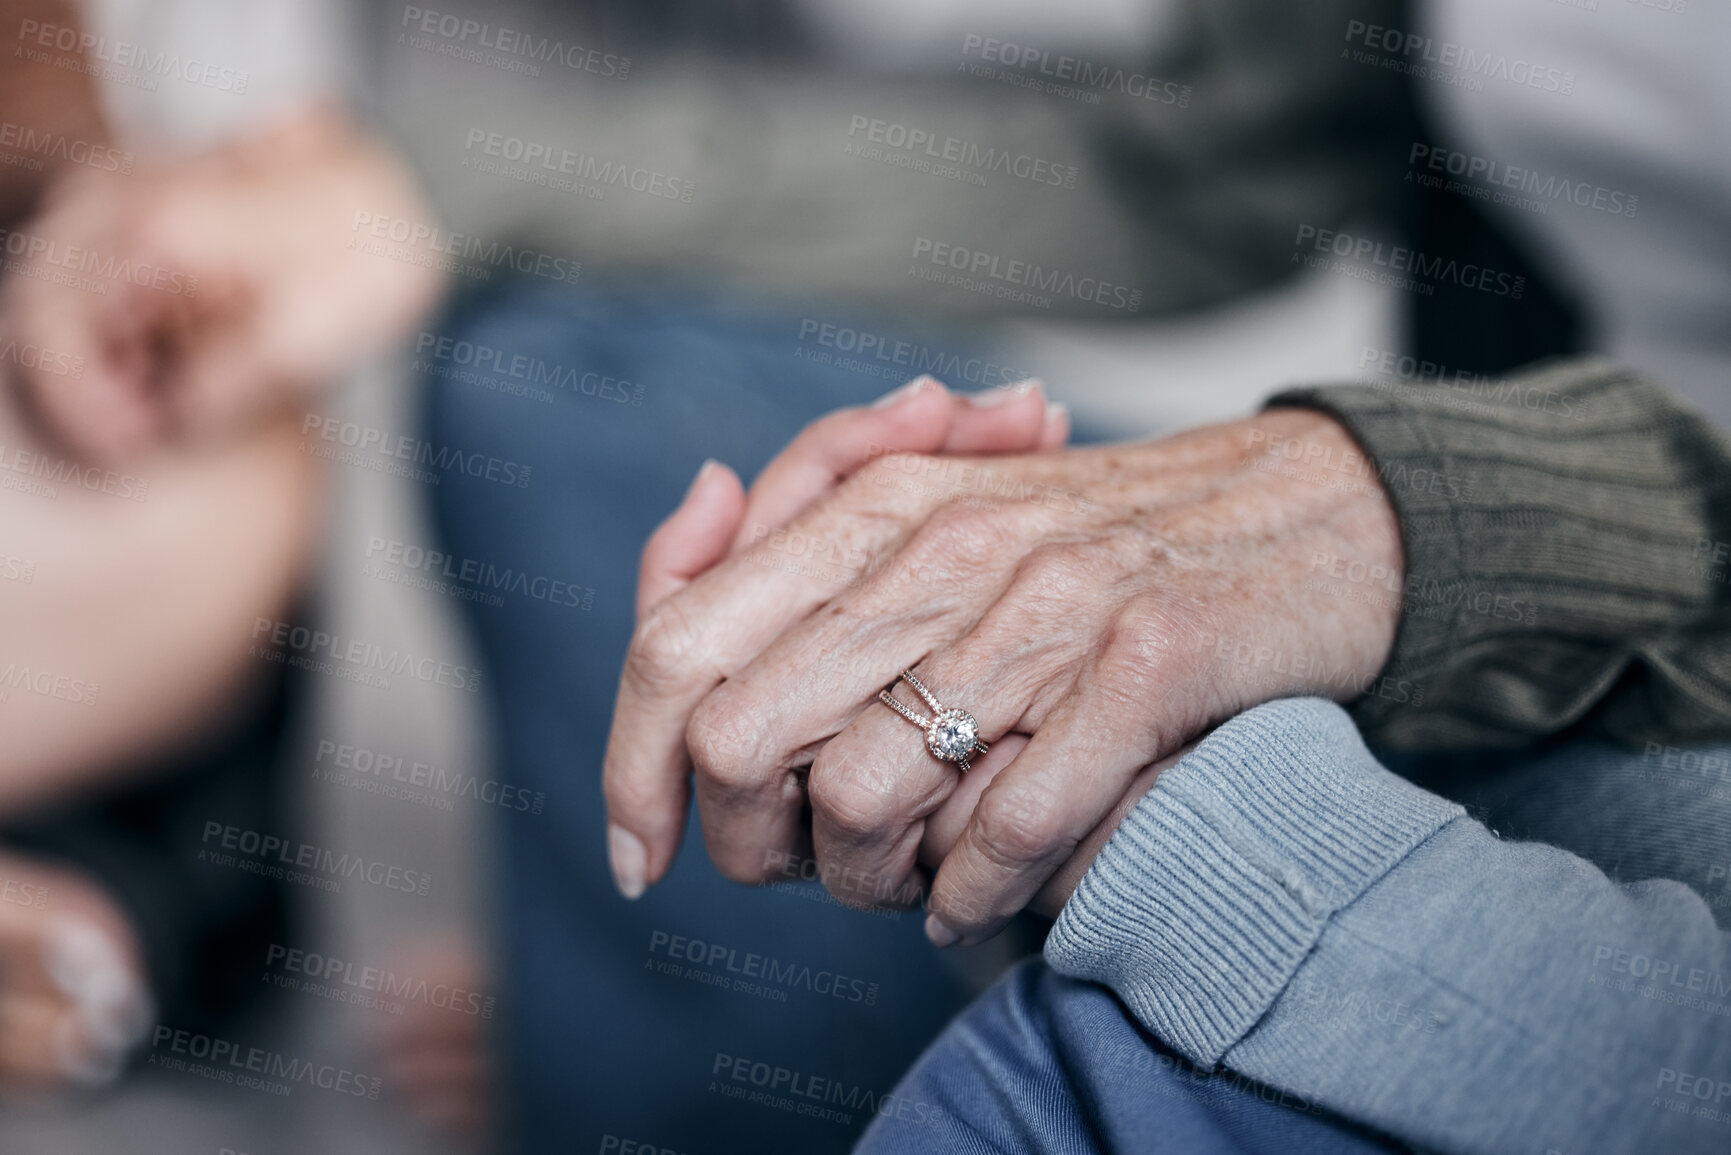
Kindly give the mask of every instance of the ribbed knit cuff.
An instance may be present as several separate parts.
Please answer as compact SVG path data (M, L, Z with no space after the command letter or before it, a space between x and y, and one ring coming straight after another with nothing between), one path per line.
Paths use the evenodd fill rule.
M1724 588L1712 586L1697 559L1711 497L1705 489L1724 461L1704 422L1647 382L1605 360L1584 358L1548 363L1507 379L1318 386L1282 392L1269 405L1313 408L1336 418L1362 446L1399 520L1405 560L1399 628L1379 684L1398 685L1400 693L1366 695L1350 706L1369 740L1394 749L1509 747L1567 728L1595 706L1619 676L1630 644L1700 614ZM1344 598L1384 592L1342 582Z
M1414 786L1380 766L1365 748L1351 720L1338 705L1319 699L1289 699L1257 707L1223 725L1159 778L1118 829L1071 896L1046 942L1045 959L1057 972L1110 986L1146 1029L1199 1065L1213 1065L1252 1028L1285 987L1335 912L1353 901L1435 831L1464 812L1460 807Z

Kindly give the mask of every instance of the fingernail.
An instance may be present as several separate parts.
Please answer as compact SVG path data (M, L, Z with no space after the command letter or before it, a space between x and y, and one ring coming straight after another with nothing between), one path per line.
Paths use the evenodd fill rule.
M67 1019L57 1029L52 1046L56 1061L62 1072L76 1085L90 1089L99 1089L113 1084L118 1078L124 1066L124 1053L95 1044L81 1035L79 1022L75 1019Z
M1039 379L1030 378L1023 381L1000 387L996 387L969 394L966 399L970 405L976 408L990 408L1000 406L1025 396L1030 392L1043 392L1044 384Z
M924 928L927 937L936 947L943 948L951 946L959 941L959 935L940 920L935 914L930 914L925 922Z
M46 937L45 950L46 969L57 987L70 999L80 1004L104 1001L129 982L124 964L107 935L97 927L80 919L65 919L51 926Z
M874 401L871 408L882 409L904 402L929 386L935 386L939 384L931 377L923 375L917 377Z
M1045 408L1045 421L1049 424L1067 417L1069 412L1067 404L1062 402L1048 402Z
M59 924L48 933L46 968L56 985L73 1004L77 1018L90 1039L105 1049L124 1053L141 1039L155 1017L154 1001L138 974L126 963L106 934L88 923L74 920Z
M635 836L616 824L608 824L608 848L610 864L616 885L622 896L628 900L637 900L646 890L647 853L643 843Z
M687 493L693 492L708 475L720 464L718 460L713 458L708 458L701 465L689 486Z

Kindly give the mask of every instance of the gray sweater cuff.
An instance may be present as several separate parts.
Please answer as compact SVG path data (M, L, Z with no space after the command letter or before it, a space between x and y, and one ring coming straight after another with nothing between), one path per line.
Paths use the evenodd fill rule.
M1345 711L1321 699L1290 699L1261 706L1227 722L1160 777L1120 826L1071 896L1046 942L1045 959L1059 973L1107 984L1149 1031L1199 1065L1213 1065L1259 1021L1309 953L1332 914L1349 904L1420 844L1464 810L1389 773L1370 755Z

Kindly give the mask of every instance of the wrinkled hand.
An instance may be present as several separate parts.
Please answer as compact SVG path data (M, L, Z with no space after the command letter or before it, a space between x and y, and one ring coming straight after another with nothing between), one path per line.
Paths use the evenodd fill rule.
M26 1098L110 1082L120 1071L127 1052L145 1036L154 1016L134 935L123 913L100 888L76 873L13 854L0 854L0 877L6 888L0 904L0 1096Z
M128 175L79 168L54 182L41 212L8 241L24 267L9 274L0 297L0 325L27 355L4 367L28 409L49 436L83 457L107 462L139 454L164 441L221 434L276 407L297 403L360 358L399 339L436 298L442 281L433 271L345 248L357 210L431 220L413 183L391 157L332 112L314 109L248 139L174 162L143 166Z
M837 898L867 905L918 894L927 821L958 789L958 768L930 756L917 729L874 699L905 668L912 668L944 703L971 710L987 744L1019 732L1031 739L987 787L930 885L928 932L938 943L984 939L1027 904L1123 801L1136 780L1213 724L1260 702L1303 692L1350 700L1377 676L1391 649L1398 610L1385 599L1343 599L1304 580L1317 556L1346 556L1400 575L1399 529L1385 494L1373 480L1333 487L1259 468L1268 445L1298 440L1337 461L1363 458L1339 424L1312 411L1280 410L1150 443L982 461L912 455L877 458L788 525L660 602L641 623L628 656L605 770L611 821L643 844L647 882L665 873L678 842L688 750L707 848L721 872L740 882L759 882L809 848ZM798 542L823 542L827 566L788 564Z
M1027 746L1028 736L1013 732L991 746L990 752L972 761L972 766L943 804L926 819L918 853L918 864L934 873L965 832L985 790L996 777ZM1087 870L1122 821L1164 770L1176 763L1192 746L1187 746L1140 770L1119 800L1051 874L1028 903L1028 909L1055 920ZM838 887L851 880L853 891L869 895L877 888L875 879L829 875Z
M706 462L679 507L649 538L641 561L636 611L640 624L673 595L759 537L774 532L869 461L884 454L906 452L1007 453L1060 449L1070 433L1065 408L1047 403L1039 381L964 396L954 395L930 377L917 377L867 407L844 409L813 422L768 464L747 494L734 472L718 462ZM617 823L609 825L609 858L623 894L638 898L650 877L644 841ZM683 810L690 767L681 744L665 753L672 760ZM655 867L656 878L666 870L670 854ZM643 809L652 814L657 801L644 798ZM635 784L627 779L618 785L630 790ZM677 824L669 835L677 841Z

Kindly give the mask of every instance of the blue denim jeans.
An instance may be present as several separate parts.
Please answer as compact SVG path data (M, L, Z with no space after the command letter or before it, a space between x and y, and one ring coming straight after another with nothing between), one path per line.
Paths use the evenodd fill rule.
M1142 1155L1362 1155L1408 1150L1329 1114L1300 1097L1260 1086L1232 1073L1199 1070L1141 1029L1107 988L1057 975L1038 960L1027 960L999 981L944 1032L879 1109L856 1155L997 1155L1008 1152L1044 1155L1132 1152Z
M519 1151L617 1151L627 1140L688 1154L736 1150L846 1151L857 1138L875 1104L967 998L956 969L928 947L917 916L880 917L843 910L811 881L753 890L726 882L711 867L692 822L672 875L635 904L616 895L606 865L600 770L620 668L632 629L638 554L647 535L676 505L704 458L720 458L749 478L809 420L838 406L866 401L901 383L902 367L846 369L812 360L834 348L801 336L801 318L612 296L575 296L517 285L464 305L419 344L427 384L426 441L489 468L448 469L432 491L438 529L458 575L467 561L502 604L463 601L481 653L501 775L531 800L531 810L497 809L503 859L497 913L504 980L505 1087Z

